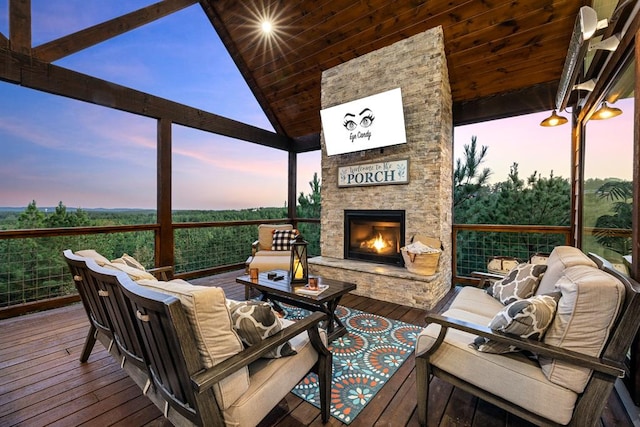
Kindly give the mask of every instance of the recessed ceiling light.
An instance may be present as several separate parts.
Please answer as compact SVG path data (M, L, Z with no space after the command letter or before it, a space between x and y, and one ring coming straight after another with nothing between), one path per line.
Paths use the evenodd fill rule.
M271 22L269 21L263 21L261 24L262 31L267 34L271 32L273 28Z

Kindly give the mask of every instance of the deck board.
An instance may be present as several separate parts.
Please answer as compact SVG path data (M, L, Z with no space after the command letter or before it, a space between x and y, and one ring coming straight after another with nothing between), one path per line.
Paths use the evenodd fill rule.
M78 361L90 325L80 303L65 307L0 321L0 427L17 425L66 427L88 425L140 427L168 427L169 423L101 345L97 343L86 364ZM429 426L527 427L531 424L469 394L435 378L430 386L429 407ZM414 358L412 354L350 426L417 426ZM260 426L322 426L318 409L291 393L260 423ZM348 294L340 300L343 305L413 324L423 325L426 311ZM210 277L190 280L193 284L222 286L230 299L244 299L244 288L234 282L239 272L230 272ZM632 425L617 394L613 392L601 419L604 427ZM446 307L458 291L452 290L433 311L439 311ZM345 426L331 416L326 426Z

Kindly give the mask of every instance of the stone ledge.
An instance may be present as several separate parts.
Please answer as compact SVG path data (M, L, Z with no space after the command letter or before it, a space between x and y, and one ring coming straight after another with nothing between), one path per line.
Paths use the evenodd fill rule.
M430 276L423 276L411 273L402 267L381 265L358 261L326 257L314 257L309 260L310 273L346 282L355 283L358 288L351 293L379 300L428 310L433 308L450 289L446 276L440 273Z
M433 275L428 276L412 273L403 267L379 264L368 262L341 259L330 257L319 256L308 259L309 265L314 265L338 268L347 270L393 277L404 279L428 282L439 280L441 274L437 272Z

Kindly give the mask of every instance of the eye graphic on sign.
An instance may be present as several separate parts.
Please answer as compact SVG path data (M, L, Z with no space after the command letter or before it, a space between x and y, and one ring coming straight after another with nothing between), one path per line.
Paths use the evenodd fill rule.
M357 115L349 113L345 114L343 121L343 125L348 131L352 131L356 129L358 125L363 128L367 128L372 125L375 118L372 111L368 108L366 108Z

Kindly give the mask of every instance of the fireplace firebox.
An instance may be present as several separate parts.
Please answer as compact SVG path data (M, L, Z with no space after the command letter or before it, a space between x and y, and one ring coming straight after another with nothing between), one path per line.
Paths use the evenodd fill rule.
M404 265L400 250L404 246L405 226L405 210L344 210L344 258L383 264L398 265Z

